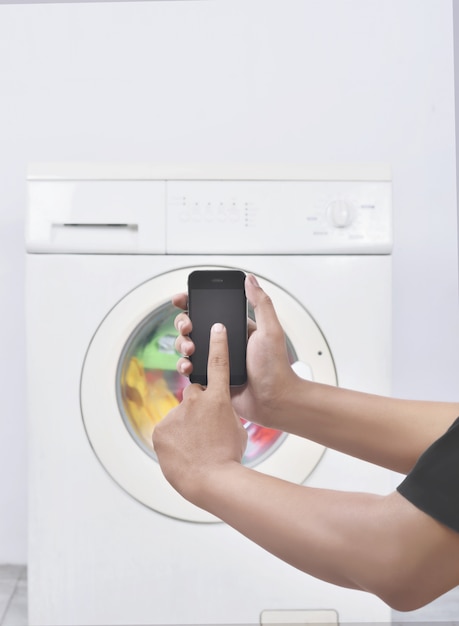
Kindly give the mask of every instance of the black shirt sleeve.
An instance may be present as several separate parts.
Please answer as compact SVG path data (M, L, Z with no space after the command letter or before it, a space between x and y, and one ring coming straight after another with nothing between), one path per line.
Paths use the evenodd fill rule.
M459 532L459 417L443 436L433 443L421 456L412 470L398 487L397 491L419 509L455 531Z

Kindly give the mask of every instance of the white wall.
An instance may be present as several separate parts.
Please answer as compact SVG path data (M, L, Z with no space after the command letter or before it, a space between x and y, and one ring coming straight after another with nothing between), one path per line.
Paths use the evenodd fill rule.
M3 411L0 422L0 561L23 562L26 558L26 494L25 351L23 306L25 171L28 162L60 160L309 163L387 162L393 167L395 227L394 278L394 395L422 398L458 399L459 352L452 17L452 0L213 0L209 1L0 6L0 288L2 308L0 378Z

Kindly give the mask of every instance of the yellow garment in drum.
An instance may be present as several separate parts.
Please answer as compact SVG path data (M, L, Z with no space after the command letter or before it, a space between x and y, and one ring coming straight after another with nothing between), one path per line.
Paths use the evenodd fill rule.
M127 415L139 436L150 446L154 426L173 408L180 403L169 389L166 382L162 376L150 382L147 378L143 364L135 357L131 357L125 375L125 383L123 389L123 398Z

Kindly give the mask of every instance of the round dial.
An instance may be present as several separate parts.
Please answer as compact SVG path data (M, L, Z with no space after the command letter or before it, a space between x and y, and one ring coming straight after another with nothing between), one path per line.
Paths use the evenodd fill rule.
M334 227L343 228L350 226L354 220L355 216L355 210L351 203L343 199L337 199L330 202L327 209L327 216L330 222Z

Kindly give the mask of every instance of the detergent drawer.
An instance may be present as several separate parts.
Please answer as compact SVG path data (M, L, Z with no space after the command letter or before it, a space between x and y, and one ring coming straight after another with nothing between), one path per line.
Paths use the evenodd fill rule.
M104 253L165 254L165 182L149 180L30 180L28 184L28 200L26 234L26 244L28 252L67 253Z

